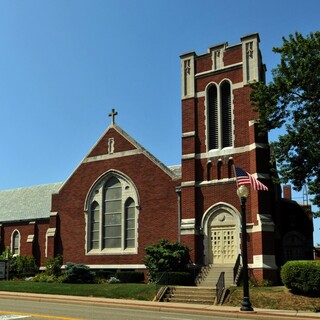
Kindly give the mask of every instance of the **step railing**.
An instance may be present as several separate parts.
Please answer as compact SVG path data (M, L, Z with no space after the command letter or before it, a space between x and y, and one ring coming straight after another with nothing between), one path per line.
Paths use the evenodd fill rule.
M219 304L220 304L221 299L223 295L225 288L225 272L221 272L217 283L216 286L216 303Z
M239 254L235 263L233 270L233 276L234 284L237 284L238 280L239 279L242 268L241 263L241 255Z
M154 301L161 301L162 298L166 292L168 288L168 274L167 272L163 272L159 278L156 278L156 292L155 296Z

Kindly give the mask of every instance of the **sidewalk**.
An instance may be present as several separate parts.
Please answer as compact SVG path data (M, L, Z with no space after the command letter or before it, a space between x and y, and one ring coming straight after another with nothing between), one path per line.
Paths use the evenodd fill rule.
M243 318L248 319L262 319L266 320L270 319L293 319L297 320L302 319L320 319L320 313L316 313L300 311L286 310L256 309L255 307L253 312L241 312L239 307L220 306L195 304L159 302L134 300L111 299L105 298L86 297L61 295L38 294L0 291L0 298L33 300L38 302L47 301L66 303L84 303L102 305L114 307L119 307L123 306L127 308L143 308L154 309L158 311L169 311L178 313L182 313L190 311L200 312L206 314L220 314L222 318L232 315L239 319Z

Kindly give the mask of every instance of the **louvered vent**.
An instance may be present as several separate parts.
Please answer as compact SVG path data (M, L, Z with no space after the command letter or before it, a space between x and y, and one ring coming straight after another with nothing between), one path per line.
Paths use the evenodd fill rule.
M232 111L231 104L231 90L229 82L225 82L221 87L221 100L222 128L222 148L228 147L232 146L232 116L231 109Z
M218 147L218 107L217 90L216 86L213 85L209 88L208 93L209 106L208 115L208 123L209 149L217 149Z

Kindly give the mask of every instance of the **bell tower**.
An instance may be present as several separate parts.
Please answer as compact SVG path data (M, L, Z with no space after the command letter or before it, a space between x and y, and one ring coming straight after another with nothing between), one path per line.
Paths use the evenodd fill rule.
M256 33L242 37L240 43L230 46L225 42L208 48L206 53L199 55L192 51L181 55L182 143L181 222L181 240L192 248L194 263L211 264L220 261L227 261L232 264L240 252L240 212L239 200L236 193L236 182L233 169L234 165L242 168L261 180L272 190L272 184L270 180L269 164L270 156L267 136L259 135L257 124L258 116L250 101L250 84L256 81L265 81L265 69L259 48L260 36ZM272 209L270 205L270 194L263 194L257 191L252 191L247 202L247 231L251 236L248 244L250 255L249 259L252 269L276 269L274 260ZM219 241L225 230L227 234L226 239L232 234L234 246L229 248L228 257L221 257L217 249ZM222 255L224 250L220 241ZM215 238L218 233L220 238ZM266 250L269 254L265 255Z

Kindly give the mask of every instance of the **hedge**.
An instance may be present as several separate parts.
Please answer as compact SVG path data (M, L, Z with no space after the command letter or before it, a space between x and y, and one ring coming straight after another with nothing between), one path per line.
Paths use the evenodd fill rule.
M158 272L156 275L156 283L162 285L182 285L187 286L194 285L194 277L188 272Z
M143 272L125 271L120 271L122 272L117 272L115 275L116 278L120 280L121 283L140 283L144 281L144 274Z
M289 261L285 263L281 270L281 278L284 285L288 288L294 291L304 293L320 293L320 262L316 261Z

